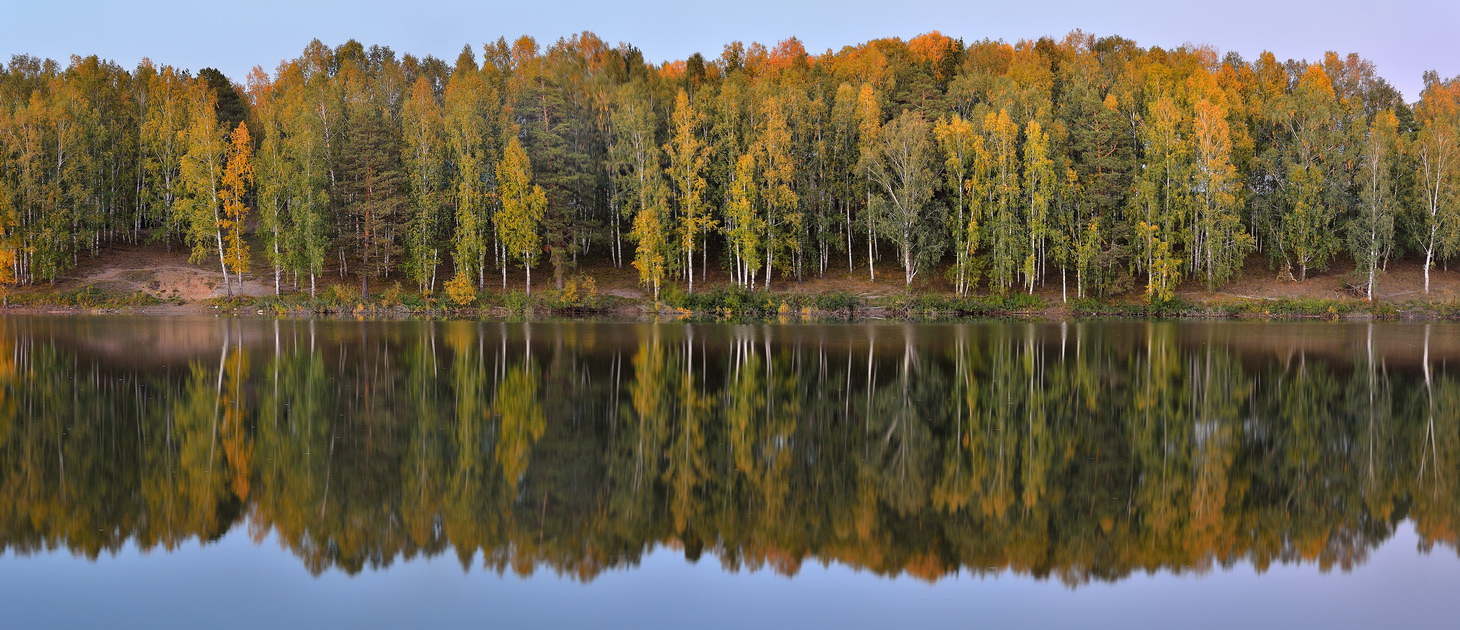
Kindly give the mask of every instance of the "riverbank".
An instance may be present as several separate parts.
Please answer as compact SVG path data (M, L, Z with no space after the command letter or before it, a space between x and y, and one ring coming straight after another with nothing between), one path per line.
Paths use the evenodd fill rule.
M792 321L902 319L911 320L1016 317L1056 320L1118 318L1197 319L1460 320L1460 301L1375 301L1303 298L1234 298L1196 302L1181 298L1154 304L1132 300L1087 298L1055 303L1037 295L983 296L910 295L866 298L839 291L817 294L752 291L717 287L701 293L662 296L659 302L606 295L584 296L569 302L555 292L527 295L521 292L483 295L477 302L463 307L435 298L387 291L368 300L332 293L311 299L306 295L221 297L198 300L161 300L143 292L113 293L95 290L27 294L9 302L0 312L15 314L84 314L119 313L162 316L214 314L303 317L436 318L605 318L627 320L656 319L774 319Z
M1430 293L1425 294L1421 269L1407 261L1393 261L1372 303L1354 294L1352 270L1338 266L1300 282L1277 276L1259 258L1250 261L1241 278L1213 292L1189 282L1169 301L1152 305L1137 291L1110 298L1075 298L1075 287L1053 283L1028 294L957 296L944 278L934 275L917 279L909 288L897 274L881 273L873 280L865 269L835 270L799 281L776 278L772 291L742 289L712 272L700 278L694 293L677 284L665 286L657 300L643 290L633 269L587 263L558 290L548 272L540 273L530 296L523 288L521 272L508 272L506 291L496 287L481 291L465 304L454 303L442 292L426 296L393 280L375 282L369 299L362 297L357 278L334 275L319 278L314 297L281 277L282 295L276 295L272 275L250 274L234 285L235 296L226 296L220 272L189 264L185 253L154 244L112 247L78 265L76 272L56 283L15 288L9 294L4 313L128 313L159 316L213 314L395 318L562 318L566 317L830 320L1028 317L1059 320L1116 317L1139 318L1336 319L1423 320L1460 319L1460 271L1432 270Z

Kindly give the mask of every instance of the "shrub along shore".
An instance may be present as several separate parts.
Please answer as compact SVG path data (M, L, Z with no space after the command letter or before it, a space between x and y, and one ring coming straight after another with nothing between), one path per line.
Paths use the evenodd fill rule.
M1419 320L1460 319L1460 302L1290 298L1237 298L1194 302L1180 297L1158 302L1086 298L1063 302L1025 294L978 296L943 294L860 296L841 289L819 293L767 292L726 285L690 294L680 290L663 291L659 300L625 298L584 290L484 293L467 305L453 304L443 296L422 296L393 285L365 300L347 284L329 286L313 298L300 294L261 297L243 296L196 301L164 300L145 292L108 292L95 286L52 292L30 292L11 296L4 313L121 313L147 315L178 315L212 313L243 315L397 318L622 318L766 319L788 321L991 318L1018 317L1053 319L1123 318L1340 319Z

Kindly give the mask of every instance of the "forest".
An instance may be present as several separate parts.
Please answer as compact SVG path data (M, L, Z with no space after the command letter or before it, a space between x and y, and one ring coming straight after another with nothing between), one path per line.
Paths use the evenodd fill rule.
M933 32L908 39L887 38L813 55L794 37L774 45L730 43L720 53L653 65L629 44L611 45L587 31L543 47L529 37L465 48L453 62L349 41L333 49L316 40L271 73L258 66L240 83L212 69L190 71L145 60L131 71L97 57L72 57L68 64L18 55L0 69L0 282L49 283L110 244L159 242L191 252L193 262L220 270L227 289L247 273L270 280L276 293L316 293L322 276L357 280L365 297L384 280L468 305L485 292L549 277L558 290L598 267L631 267L656 300L667 286L691 293L710 280L763 291L834 272L900 278L911 291L939 285L959 295L1057 291L1061 299L1144 293L1151 302L1169 300L1183 281L1214 288L1234 280L1254 256L1279 276L1300 282L1341 258L1354 262L1355 284L1370 298L1390 263L1424 265L1425 277L1460 246L1460 81L1427 73L1417 102L1409 103L1358 54L1280 61L1267 52L1252 60L1199 45L1167 49L1077 31L1059 39L966 42Z

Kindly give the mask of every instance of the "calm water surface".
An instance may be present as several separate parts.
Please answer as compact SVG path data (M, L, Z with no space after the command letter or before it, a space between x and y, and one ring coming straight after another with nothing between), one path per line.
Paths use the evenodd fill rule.
M0 626L317 626L876 627L1131 626L1391 626L1402 622L1447 627L1460 615L1460 326L1451 324L1200 322L766 324L413 322L95 317L8 317L0 326Z

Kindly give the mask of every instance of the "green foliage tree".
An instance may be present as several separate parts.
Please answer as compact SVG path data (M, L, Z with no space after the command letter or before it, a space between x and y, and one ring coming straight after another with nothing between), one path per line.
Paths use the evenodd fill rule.
M184 141L185 147L180 173L183 198L178 208L182 218L177 222L185 226L185 240L191 246L191 262L198 263L212 254L216 255L220 266L225 290L231 287L224 242L222 208L222 177L226 165L228 145L227 134L214 113L213 98L206 85L200 82L195 89L195 95L191 101Z
M288 195L287 184L289 180L284 149L281 108L273 80L257 66L248 76L248 96L260 134L259 147L253 164L256 186L254 199L258 218L255 234L262 238L264 254L272 270L275 296L282 294L282 276L286 261L284 234L287 217Z
M943 222L931 200L937 181L937 173L933 166L935 153L929 123L918 113L906 111L883 127L870 175L871 179L879 187L880 202L885 203L886 210L882 228L883 235L896 243L905 278L905 285L910 286L920 269L941 254Z
M1280 114L1291 140L1285 162L1283 198L1287 209L1280 222L1280 234L1276 241L1285 253L1288 262L1298 267L1298 280L1304 280L1310 267L1323 269L1341 244L1335 224L1342 210L1329 193L1334 186L1335 170L1343 160L1339 135L1339 106L1330 81L1320 65L1310 65L1282 106Z
M1163 95L1148 104L1141 131L1144 165L1135 178L1134 193L1131 198L1135 239L1136 267L1148 275L1146 294L1154 299L1166 299L1171 295L1180 277L1177 268L1175 241L1185 234L1191 219L1193 179L1189 120L1170 95Z
M1360 175L1360 203L1356 216L1347 223L1347 247L1356 264L1356 271L1364 276L1366 298L1372 302L1380 269L1385 265L1394 245L1394 232L1397 203L1395 185L1396 158L1400 151L1396 117L1392 111L1382 111L1371 120L1361 156Z

